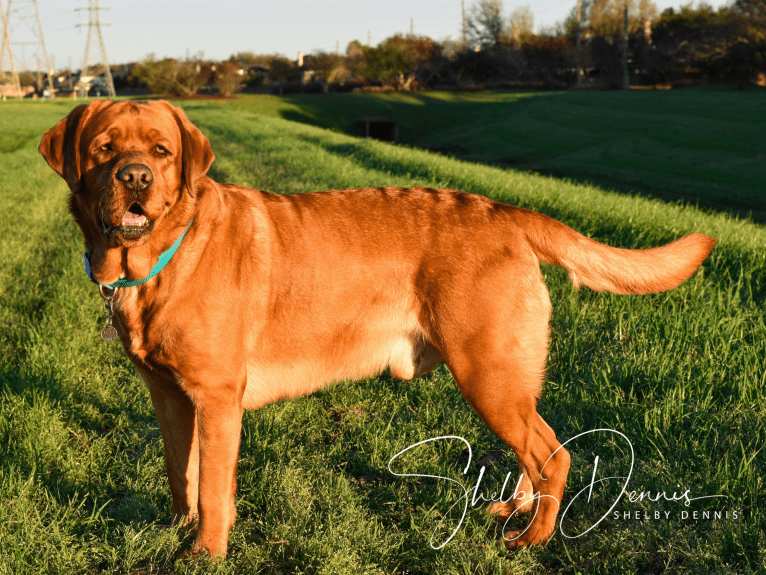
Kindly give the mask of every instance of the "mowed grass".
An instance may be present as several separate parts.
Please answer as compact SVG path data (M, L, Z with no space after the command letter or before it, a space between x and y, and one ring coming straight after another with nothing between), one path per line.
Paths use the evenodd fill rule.
M759 89L742 91L721 87L667 91L595 92L461 93L437 92L376 94L346 94L275 96L244 96L221 104L243 110L282 117L355 135L355 120L362 117L377 115L397 119L402 143L477 162L554 175L632 194L684 202L766 222L766 91Z
M228 561L218 565L180 563L179 554L190 545L194 534L160 527L170 521L170 497L159 430L147 392L119 346L101 342L102 302L82 271L82 239L66 208L67 188L36 152L40 134L64 115L73 103L7 103L0 107L0 209L5 217L0 247L0 573L349 573L756 573L766 571L766 522L763 509L766 435L765 365L766 231L760 226L683 206L671 206L546 177L477 165L414 149L355 139L343 134L203 102L187 102L188 115L210 139L217 156L211 172L213 178L286 194L365 185L423 185L459 188L548 213L596 239L621 247L650 247L695 230L721 239L696 276L671 293L646 296L620 296L573 289L560 269L543 266L553 305L548 381L538 409L562 442L594 429L615 430L594 432L567 444L573 463L562 507L572 504L560 524L567 535L583 533L605 515L620 494L625 480L606 480L587 490L593 480L627 476L635 453L627 491L651 495L631 503L626 494L597 526L578 538L567 538L558 530L548 546L508 554L494 547L502 532L485 513L486 504L469 505L464 522L447 545L435 550L459 524L460 512L450 508L463 493L456 484L436 479L395 476L386 468L393 455L420 440L449 435L464 437L474 450L466 476L467 450L460 440L433 442L392 465L393 471L448 477L472 489L486 463L482 492L488 499L516 469L515 458L468 407L445 367L408 383L383 376L358 382L341 382L308 397L278 403L245 415L238 478L238 521L231 533ZM683 503L673 499L689 489L689 498L725 495Z

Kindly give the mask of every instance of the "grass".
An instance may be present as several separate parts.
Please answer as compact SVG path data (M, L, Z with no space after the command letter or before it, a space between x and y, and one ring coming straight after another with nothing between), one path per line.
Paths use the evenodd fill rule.
M521 573L766 573L766 521L763 510L766 432L765 366L766 229L729 216L608 192L592 186L466 162L415 149L359 140L328 130L204 102L184 102L188 114L210 139L217 156L211 172L215 179L286 193L364 185L423 185L455 187L543 211L602 241L629 248L655 245L695 230L721 239L699 273L675 291L632 298L573 289L559 268L543 267L553 304L548 383L538 409L562 442L590 429L610 428L628 436L636 455L628 491L674 494L690 489L692 497L725 494L728 499L699 499L687 507L677 501L629 501L625 495L607 518L584 536L570 540L558 533L547 547L506 554L491 545L501 534L480 505L470 509L452 541L437 552L428 544L435 527L461 492L446 481L392 476L386 467L391 456L415 442L443 435L459 435L471 443L475 457L465 477L466 447L458 441L430 444L393 466L394 471L448 476L471 488L479 478L478 460L487 461L486 497L516 468L515 459L467 406L444 367L406 384L384 376L356 383L342 382L305 398L282 402L245 414L238 479L238 521L231 534L229 559L221 565L186 565L177 560L194 535L157 526L170 522L170 501L159 429L145 388L119 347L102 343L98 334L103 322L101 299L83 274L80 234L66 210L67 187L35 152L41 133L62 117L73 103L6 103L0 107L0 208L5 217L0 246L0 573L244 573ZM630 464L628 443L617 435L599 431L568 444L573 462L564 505L590 483L598 455L597 478L626 475ZM569 535L585 531L609 509L624 482L613 480L596 485L591 500L576 498L561 525ZM460 519L453 512L435 536L442 542ZM729 519L702 518L704 512L729 512Z
M355 119L373 114L397 119L402 143L477 162L553 175L614 190L674 202L681 201L766 222L766 146L763 134L766 124L763 90L743 91L704 88L673 91L526 93L450 93L446 92L272 96L246 96L223 104L242 110L281 117L355 135Z

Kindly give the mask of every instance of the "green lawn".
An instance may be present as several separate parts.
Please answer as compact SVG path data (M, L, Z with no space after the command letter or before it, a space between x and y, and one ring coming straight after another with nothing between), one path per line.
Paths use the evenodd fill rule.
M766 569L766 517L763 512L766 432L766 320L766 229L742 220L532 174L479 165L412 148L358 140L341 133L237 109L249 100L223 104L195 101L183 103L191 119L209 137L217 157L210 174L219 180L285 193L365 185L422 185L454 187L543 211L602 241L625 247L650 247L695 230L721 239L699 273L673 293L632 297L573 290L561 269L544 266L553 306L548 382L538 409L562 442L587 431L605 428L625 434L636 454L628 491L704 496L725 495L726 499L631 501L624 495L607 517L583 537L568 539L559 532L547 547L506 554L492 545L501 533L477 503L451 542L438 551L428 545L433 532L461 492L445 481L397 477L387 471L388 460L403 448L428 438L457 434L471 443L475 463L464 477L465 447L461 442L436 443L407 457L394 471L448 476L472 488L480 474L475 462L487 455L486 497L500 488L506 472L516 470L516 460L468 407L444 367L406 384L384 376L355 383L343 382L305 398L278 403L245 415L238 481L238 521L231 534L229 560L218 566L183 565L177 558L191 544L192 534L158 527L170 521L170 500L159 428L146 390L118 345L103 344L98 333L104 321L101 300L82 270L82 239L66 208L67 187L36 152L41 133L62 117L74 103L2 103L0 110L0 208L5 217L0 242L0 574L295 573L359 574L590 573L763 573ZM564 507L583 489L561 523L567 535L584 532L606 513L620 492L622 480L597 484L587 502L587 485L595 478L627 475L631 451L625 438L599 431L568 444L573 461ZM459 522L453 510L435 536L439 544Z
M398 120L401 143L477 162L559 176L581 182L591 182L606 189L688 203L766 221L766 90L742 91L717 87L671 91L527 93L449 93L445 92L274 96L245 96L224 104L241 110L277 116L355 135L355 119L370 115L383 115Z

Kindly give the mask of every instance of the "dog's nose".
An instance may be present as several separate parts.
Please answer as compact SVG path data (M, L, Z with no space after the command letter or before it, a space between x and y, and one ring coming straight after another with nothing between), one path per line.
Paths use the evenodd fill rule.
M123 183L129 189L135 191L140 191L148 187L153 181L153 174L149 167L141 164L133 164L123 167L117 174L117 179Z

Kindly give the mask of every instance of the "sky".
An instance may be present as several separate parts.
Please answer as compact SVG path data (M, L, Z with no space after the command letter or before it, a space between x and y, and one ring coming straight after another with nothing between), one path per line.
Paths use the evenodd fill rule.
M356 40L374 45L396 33L409 33L411 25L415 34L428 36L439 41L447 38L458 39L461 33L461 1L456 0L400 2L384 0L373 2L334 2L330 0L309 0L280 2L255 0L248 3L235 3L216 0L206 3L150 2L119 0L100 0L99 16L107 58L111 64L140 61L147 56L183 58L200 54L206 59L223 60L237 52L248 51L260 54L278 53L296 59L299 51L307 54L319 50L344 52L349 41ZM38 0L37 4L47 51L53 67L58 70L70 67L77 70L82 66L88 35L88 0ZM11 38L18 69L35 69L35 60L42 57L35 31L34 4L31 0L11 0ZM552 26L565 19L577 0L504 0L506 16L518 7L528 5L534 15L534 30ZM88 63L101 62L99 43L94 30ZM678 8L685 0L654 0L660 11L670 6ZM724 0L713 0L710 4L717 7L728 2ZM10 0L1 0L4 9ZM474 0L465 0L466 9ZM3 60L3 68L8 69L7 59Z

